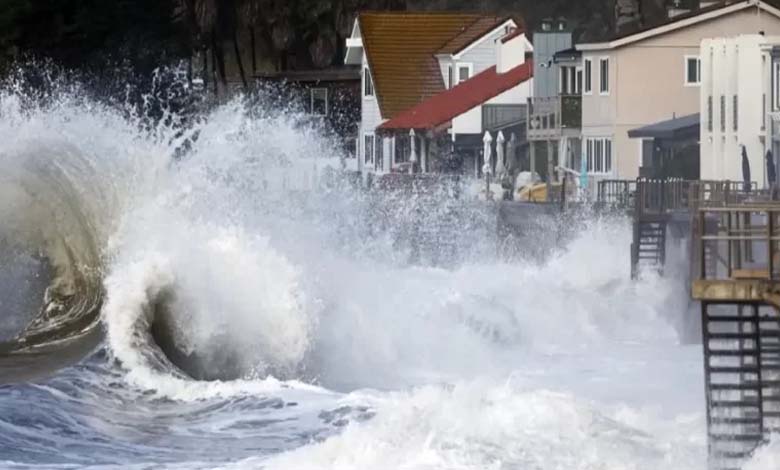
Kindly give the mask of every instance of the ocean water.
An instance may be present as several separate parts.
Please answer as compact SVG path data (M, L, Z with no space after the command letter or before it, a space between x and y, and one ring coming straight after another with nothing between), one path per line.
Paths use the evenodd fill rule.
M291 112L257 114L241 99L222 105L187 123L174 114L153 125L125 109L91 100L76 86L62 86L44 101L8 86L0 95L0 336L0 374L7 385L0 386L0 468L17 469L594 469L706 469L707 452L701 345L690 341L691 308L680 276L629 278L630 225L626 220L592 218L563 243L554 243L546 259L500 259L488 230L480 230L478 207L444 198L378 200L348 187L301 192L306 183L341 163L337 145ZM460 257L442 265L414 261L405 231L416 224L435 229L445 219ZM778 469L778 442L758 450L746 470Z

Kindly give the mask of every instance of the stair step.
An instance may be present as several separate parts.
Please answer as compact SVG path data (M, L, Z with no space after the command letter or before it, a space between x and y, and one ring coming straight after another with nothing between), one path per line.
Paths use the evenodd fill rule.
M709 420L715 424L744 424L748 425L753 424L758 425L762 424L762 419L757 417L753 418L749 417L713 417Z
M742 390L753 390L758 391L760 387L754 383L740 383L736 384L710 384L710 391L719 391Z
M755 339L757 335L753 332L747 333L714 333L710 332L708 335L710 339L730 339L734 340L743 339ZM761 332L760 337L763 338L770 338L776 335L770 334L765 333L767 332Z
M707 369L711 373L723 373L727 374L742 373L758 373L760 370L757 365L752 365L748 366L712 366Z
M709 438L714 441L746 442L760 442L764 439L763 435L757 434L710 434Z
M757 320L762 323L767 322L775 322L780 323L780 317L766 316L758 317L758 319L755 317L726 316L711 316L707 318L707 322L714 322L718 323L727 322L753 322Z

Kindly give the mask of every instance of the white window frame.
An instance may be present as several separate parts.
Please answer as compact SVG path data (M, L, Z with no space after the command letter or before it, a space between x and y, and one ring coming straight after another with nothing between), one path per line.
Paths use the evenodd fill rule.
M610 95L610 56L601 56L598 61L599 67L599 95L604 96ZM602 64L606 63L606 81L604 76ZM602 85L606 85L606 89L604 89Z
M327 116L329 107L329 97L328 88L322 87L313 87L309 88L310 96L310 112L312 115L323 116ZM314 95L315 91L324 91L325 95L324 94L325 100L325 109L324 114L314 113L314 99L315 101Z
M455 74L454 72L455 80L455 85L459 84L473 77L474 75L473 70L474 68L473 63L463 62L457 62L455 65ZM469 74L469 78L463 81L460 76L460 68L468 68Z
M372 75L370 69L368 65L364 65L363 70L361 86L362 84L362 95L364 99L372 100L375 99L376 93L375 86ZM371 89L371 94L366 94L366 81L368 80L370 81Z
M589 175L606 176L614 174L614 170L616 163L614 152L614 146L612 137L587 137L583 139L583 153L585 154L587 171ZM609 148L609 162L607 162L607 148ZM600 149L600 155L597 155L597 149ZM607 165L610 168L607 170Z
M780 111L780 60L776 61L773 61L773 68L772 79L773 95L772 99L773 109L774 112Z
M583 61L583 89L582 91L584 95L593 95L593 60L590 58L585 58Z
M697 87L701 86L701 81L702 77L701 72L701 60L700 56L696 55L684 55L683 72L683 82L685 87ZM688 68L690 60L696 60L697 64L697 82L690 82L688 79Z

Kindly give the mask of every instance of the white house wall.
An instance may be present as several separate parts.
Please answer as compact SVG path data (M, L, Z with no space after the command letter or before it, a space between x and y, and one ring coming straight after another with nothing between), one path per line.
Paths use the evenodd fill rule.
M763 117L766 88L764 81L764 60L768 60L761 49L765 38L759 35L747 35L729 39L703 40L700 53L702 61L701 112L701 165L701 179L725 179L739 181L743 179L742 168L741 145L745 145L750 163L751 179L763 186L765 179L765 165L763 157L766 151L766 131L763 127ZM711 95L713 105L712 132L709 128L709 99ZM737 96L737 130L734 129L734 96ZM721 96L725 97L725 116L721 111ZM721 125L721 118L725 118L725 132Z
M473 66L473 75L480 73L495 65L497 61L497 48L500 43L499 40L506 35L502 28L498 31L493 33L476 45L461 55L457 60L458 63L471 63Z

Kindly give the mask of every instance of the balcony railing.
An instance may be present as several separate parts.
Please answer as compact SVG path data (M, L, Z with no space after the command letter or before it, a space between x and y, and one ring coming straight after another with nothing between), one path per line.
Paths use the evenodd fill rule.
M529 139L551 137L561 135L568 130L577 131L581 128L582 116L582 99L580 95L559 95L561 96L529 99L529 108L528 131Z

